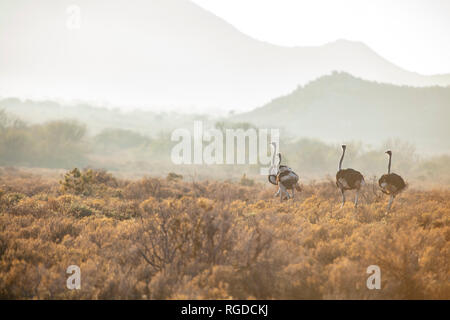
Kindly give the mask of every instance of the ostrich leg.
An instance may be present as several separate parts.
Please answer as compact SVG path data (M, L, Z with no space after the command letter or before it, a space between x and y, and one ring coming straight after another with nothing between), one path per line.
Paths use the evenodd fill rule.
M359 190L356 190L355 201L355 208L357 208L358 202L358 200Z
M274 197L275 197L279 196L280 192L280 186L277 191L274 195Z
M394 195L391 195L389 201L387 208L387 213L390 211L393 201L395 197Z
M284 195L286 195L287 193L287 196L288 200L290 196L289 195L289 194L286 189L284 185L280 183L279 185L280 187L280 202L282 202Z
M342 201L341 208L343 208L345 203L345 197L344 190L343 189L339 189L341 190L342 197Z
M295 188L296 187L292 187L292 199L294 199L295 191L294 192Z

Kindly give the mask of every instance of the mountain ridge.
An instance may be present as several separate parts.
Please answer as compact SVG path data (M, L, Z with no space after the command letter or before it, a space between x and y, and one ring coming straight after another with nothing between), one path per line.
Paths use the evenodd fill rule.
M243 111L262 105L274 97L288 93L299 84L304 84L334 70L344 71L365 79L389 83L419 86L440 85L450 85L450 75L425 76L404 70L386 60L362 42L339 40L322 46L282 47L255 39L241 32L228 22L188 0L137 0L131 5L125 0L110 1L100 0L80 0L76 3L81 8L82 22L80 30L68 30L65 26L67 17L65 8L73 3L69 0L42 0L38 4L23 0L18 0L13 3L0 3L0 13L0 87L6 96L37 96L74 99L89 101L105 101L114 106L125 108L132 106L150 110L183 108L194 106L212 112L221 109Z
M398 139L414 143L421 150L443 150L450 153L450 144L447 138L450 134L446 119L450 118L450 86L444 87L439 86L423 87L401 86L365 80L343 72L333 72L332 74L320 77L304 86L299 86L289 94L273 99L268 103L249 112L234 115L231 120L235 122L250 122L259 127L279 128L283 130L285 136L307 136L335 142L363 140L372 143L377 143L390 139Z

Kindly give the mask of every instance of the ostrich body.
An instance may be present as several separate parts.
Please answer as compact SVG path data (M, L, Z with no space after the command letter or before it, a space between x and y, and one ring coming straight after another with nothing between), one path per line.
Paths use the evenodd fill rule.
M345 203L345 190L356 190L355 203L356 208L358 204L358 197L360 189L365 183L363 175L360 172L353 169L342 169L342 164L344 157L346 149L346 145L342 145L342 150L343 150L341 158L339 164L339 170L336 175L336 186L340 189L342 196L342 202L341 209Z
M272 143L273 149L273 154L272 161L271 172L268 177L269 182L275 185L279 186L278 190L275 194L275 196L280 195L280 201L282 201L285 194L288 200L291 196L288 191L290 188L292 191L292 198L294 198L295 192L294 190L301 191L301 189L298 183L299 178L297 174L290 168L284 165L281 165L281 155L282 154L278 153L279 160L277 166L275 163L276 143Z
M388 202L387 212L389 212L391 208L394 199L396 195L397 195L406 188L406 184L402 177L397 174L391 172L392 152L389 150L385 152L389 155L388 172L387 174L382 175L378 182L382 192L390 196L389 203Z

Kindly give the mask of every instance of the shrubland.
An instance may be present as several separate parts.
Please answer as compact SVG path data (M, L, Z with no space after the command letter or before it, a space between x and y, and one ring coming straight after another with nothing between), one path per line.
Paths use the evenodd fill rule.
M294 200L281 202L273 197L274 187L254 181L245 176L240 182L189 179L174 173L164 177L145 177L134 180L121 179L103 170L72 169L57 179L10 168L2 168L0 172L0 298L5 299L450 299L450 191L445 187L421 190L412 185L397 198L390 213L385 212L387 200L373 183L368 181L362 192L359 209L355 209L350 201L340 210L340 195L333 181L307 182ZM78 265L81 270L81 290L68 290L66 286L68 265ZM381 268L381 290L370 290L366 287L367 269L372 264Z

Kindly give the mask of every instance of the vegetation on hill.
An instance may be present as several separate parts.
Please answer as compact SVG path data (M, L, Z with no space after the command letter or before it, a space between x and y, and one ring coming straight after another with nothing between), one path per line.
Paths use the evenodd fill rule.
M102 168L119 172L124 176L140 176L147 174L159 176L166 175L172 171L177 171L185 175L203 179L231 179L237 182L245 172L251 179L266 180L259 173L259 165L174 165L170 157L172 148L177 142L171 141L170 134L161 134L152 138L132 130L120 129L105 129L94 135L89 134L84 124L71 120L56 120L40 124L28 124L0 110L0 166L13 166L68 169L76 166L81 167ZM379 176L387 170L387 159L383 151L389 148L395 151L393 169L407 177L408 182L415 183L419 187L442 185L450 186L450 157L446 154L427 156L418 154L413 145L397 140L386 140L380 147L374 148L356 141L348 141L349 150L344 164L358 169L368 178ZM319 140L304 138L297 139L281 139L280 149L283 154L283 161L298 172L302 180L322 179L325 175L335 175L340 154L340 145L328 144ZM222 130L229 128L255 128L248 123L231 123L223 121L216 123L216 128ZM247 143L246 151L248 155L249 147Z
M194 121L199 119L210 126L221 128L225 125L229 128L238 127L245 129L251 127L281 129L283 137L318 139L327 143L334 143L340 141L362 141L366 144L378 146L387 139L399 139L413 144L420 153L430 153L435 154L450 153L450 129L447 123L450 116L450 87L415 87L401 86L364 80L343 72L334 72L329 75L322 76L298 88L291 93L274 99L267 104L246 113L231 113L227 116L215 116L204 114L182 114L174 112L155 113L150 111L136 110L127 112L117 109L100 108L87 104L66 105L52 101L43 101L21 100L12 98L0 100L0 108L32 125L53 121L75 120L86 125L89 135L96 135L105 130L121 130L132 131L137 134L156 139L162 134L167 135L178 127L192 130Z
M392 85L374 82L356 78L347 73L334 72L330 75L320 77L304 86L300 86L290 94L274 99L269 103L248 113L233 116L234 121L251 121L254 125L284 128L293 136L303 136L314 137L327 141L338 141L344 139L361 140L374 144L392 137L413 143L421 151L450 152L450 144L447 138L450 134L450 129L446 122L450 117L450 87L426 87L422 88Z

